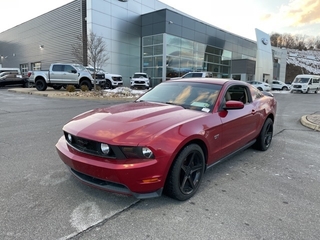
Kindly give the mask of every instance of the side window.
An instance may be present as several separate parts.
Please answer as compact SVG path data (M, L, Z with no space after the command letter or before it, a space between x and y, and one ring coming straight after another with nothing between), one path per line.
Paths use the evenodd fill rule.
M239 101L243 102L244 104L249 103L250 100L247 87L240 85L234 85L236 86L231 86L227 91L226 95L225 96L225 100L228 101L230 100Z
M73 73L71 72L75 70L72 66L68 65L65 65L64 68L64 72Z
M192 77L202 77L202 73L194 73L193 72Z
M258 98L261 98L263 96L261 92L259 90L252 86L248 86L250 87L250 91L252 100L253 101Z
M53 65L52 70L53 71L59 71L59 72L63 71L64 67L64 65Z
M192 77L192 73L188 73L190 74L186 74L183 78L188 78Z

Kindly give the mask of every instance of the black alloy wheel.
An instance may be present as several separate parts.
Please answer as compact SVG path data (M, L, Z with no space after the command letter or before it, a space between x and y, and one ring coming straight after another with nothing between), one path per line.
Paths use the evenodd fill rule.
M47 88L47 84L44 79L38 79L37 81L36 79L35 86L38 91L45 91Z
M186 200L190 198L195 194L199 187L201 183L204 172L205 166L205 158L202 150L200 146L196 144L190 144L185 147L178 156L175 160L172 166L168 176L164 192L169 196L175 199L182 201Z
M254 147L259 150L264 151L266 151L270 146L273 136L273 122L271 118L268 118L265 122L259 135L256 142Z
M112 89L112 85L110 81L108 80L107 79L105 86L105 88L110 89Z

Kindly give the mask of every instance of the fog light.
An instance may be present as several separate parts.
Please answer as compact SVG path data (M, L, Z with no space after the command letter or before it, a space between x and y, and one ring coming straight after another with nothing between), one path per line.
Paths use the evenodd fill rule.
M102 143L101 144L101 150L103 154L108 154L110 152L110 148L108 144Z

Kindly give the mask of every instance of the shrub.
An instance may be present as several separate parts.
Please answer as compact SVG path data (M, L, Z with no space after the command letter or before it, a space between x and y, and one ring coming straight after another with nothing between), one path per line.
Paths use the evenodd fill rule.
M66 90L66 91L71 92L75 92L76 89L74 85L67 85Z
M89 89L87 85L81 85L81 91L85 92L88 91L89 91Z

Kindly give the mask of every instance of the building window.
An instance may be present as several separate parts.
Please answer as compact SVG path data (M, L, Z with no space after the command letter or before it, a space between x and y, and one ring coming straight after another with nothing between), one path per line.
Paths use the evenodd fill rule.
M156 35L143 37L142 42L142 50L143 56L142 60L143 72L147 73L151 78L151 85L154 86L160 83L162 80L163 72L162 74L163 68L163 34L158 34L160 35Z
M20 64L20 67L21 73L23 76L27 76L29 68L28 69L28 64Z
M166 35L166 56L167 60L166 71L166 78L178 77L184 75L185 73L199 71L207 71L212 73L216 77L230 77L231 61L233 52L196 42L170 35Z
M41 62L34 62L36 63L31 63L31 67L32 71L41 70Z

